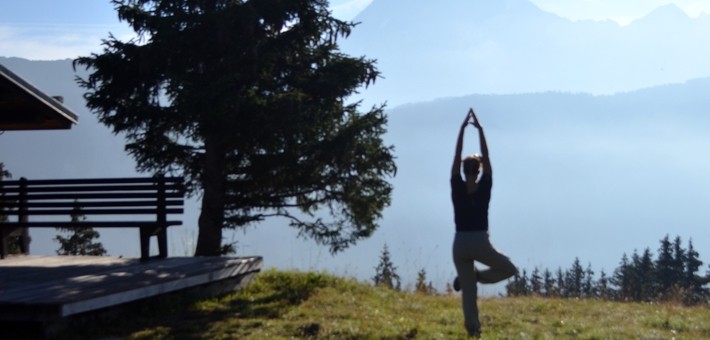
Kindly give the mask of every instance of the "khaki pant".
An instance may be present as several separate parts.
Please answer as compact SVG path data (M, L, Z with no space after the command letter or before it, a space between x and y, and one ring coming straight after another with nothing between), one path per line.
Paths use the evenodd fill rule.
M456 268L461 288L463 312L467 331L472 335L480 333L480 324L477 303L477 282L484 283L495 283L506 279L516 274L517 269L507 256L500 253L490 244L488 231L473 231L469 232L456 232L453 245L453 258ZM474 270L474 260L489 267L484 270Z

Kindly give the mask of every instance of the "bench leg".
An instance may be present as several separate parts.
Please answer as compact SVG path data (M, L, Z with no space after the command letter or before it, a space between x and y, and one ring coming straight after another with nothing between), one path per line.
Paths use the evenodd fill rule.
M9 244L8 243L8 239L9 239L3 231L1 234L0 232L0 259L4 259L7 257L8 253Z
M29 228L22 228L21 230L21 234L19 240L20 241L19 246L20 251L22 254L29 255L30 253L30 246L31 238L29 235Z
M157 237L159 253L159 257L161 258L165 258L168 256L167 237L167 228L163 227L157 231Z
M151 232L149 228L141 227L140 229L139 227L140 233L140 242L141 256L141 260L148 260L150 256L150 240Z

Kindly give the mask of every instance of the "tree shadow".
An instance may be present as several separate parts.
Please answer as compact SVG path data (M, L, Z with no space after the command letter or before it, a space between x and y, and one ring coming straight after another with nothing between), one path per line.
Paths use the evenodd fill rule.
M154 298L147 302L128 304L119 311L114 311L114 315L103 316L96 314L74 319L67 331L60 334L55 338L62 339L119 337L124 338L146 337L155 338L197 339L206 337L224 324L233 329L238 328L239 335L246 336L257 331L263 326L263 321L279 318L308 299L320 288L333 285L336 279L319 274L307 273L301 274L269 272L257 275L255 280L243 289L214 298L207 299L196 293L175 293ZM294 336L304 336L317 333L315 326L309 324L294 330Z

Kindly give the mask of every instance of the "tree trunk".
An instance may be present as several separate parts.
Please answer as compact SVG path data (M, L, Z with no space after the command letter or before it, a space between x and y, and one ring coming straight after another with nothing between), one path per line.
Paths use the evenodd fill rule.
M220 146L215 143L208 137L205 141L205 162L202 176L203 194L201 214L198 221L199 231L195 256L221 256L222 228L224 220L225 190L225 154Z

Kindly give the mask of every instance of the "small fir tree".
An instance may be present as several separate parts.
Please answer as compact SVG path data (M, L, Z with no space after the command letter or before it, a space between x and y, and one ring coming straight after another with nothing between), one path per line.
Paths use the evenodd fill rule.
M446 295L450 296L454 294L454 290L450 282L447 282L445 286L445 291Z
M423 268L418 272L417 277L417 279L415 287L415 291L419 293L427 293L426 270Z
M401 290L401 281L399 276L396 272L397 267L392 263L387 245L385 243L382 253L380 257L380 261L377 267L375 268L376 272L375 276L373 278L374 284L377 286L383 286L388 288L397 290Z
M631 300L632 296L631 275L631 266L627 255L624 253L620 262L619 266L616 268L610 281L616 287L617 293L616 295L619 300L626 301Z
M570 297L581 297L582 289L582 285L584 277L584 270L580 263L579 258L575 258L572 267L566 272L565 277L565 281L568 293Z
M538 295L542 295L543 285L542 277L540 275L540 271L536 266L532 272L530 278L530 289L532 294Z
M506 285L506 291L508 296L526 296L530 294L530 286L528 282L529 281L527 271L523 268L522 274L516 273L513 277Z
M590 263L589 262L587 268L584 273L584 277L581 288L582 288L582 296L587 298L591 298L596 296L596 289L594 279L594 272Z
M655 288L657 292L666 292L670 290L674 282L675 270L675 263L672 244L667 234L660 242L660 246L658 252L658 256L655 262L655 274L654 280L656 284Z
M634 261L637 284L637 291L640 292L636 301L648 301L648 302L656 300L658 296L654 283L654 276L653 274L655 270L652 253L649 248L645 248L643 255L640 258L639 262Z
M683 278L684 278L687 253L685 249L683 248L682 243L680 236L676 236L673 243L672 277L672 281L674 285L683 286Z
M597 281L597 286L596 290L599 298L606 300L613 300L612 291L609 286L609 279L607 275L603 269L602 269L600 273L600 277L598 283Z
M686 253L684 269L685 269L682 282L682 286L689 292L684 302L687 304L696 304L706 300L710 297L710 292L704 286L709 282L707 277L703 277L697 274L703 264L703 263L699 258L699 254L695 249L691 238L688 243L688 248Z
M566 284L564 279L564 275L561 267L558 267L556 274L557 292L559 297L567 297L567 289Z
M544 271L543 275L544 295L547 297L559 296L559 292L555 286L555 280L554 280L552 272L550 272L550 270L546 268Z
M8 178L6 179L8 179L12 177L11 173L6 169L4 163L0 162L0 180Z
M100 242L93 242L100 237L100 234L91 227L69 227L67 228L56 228L60 230L71 234L67 237L58 234L54 239L60 244L60 248L56 251L58 255L78 255L103 256L108 253ZM81 209L77 206L71 216L71 222L75 223L83 221L87 218L81 214Z
M8 254L20 254L20 236L10 236L8 240ZM5 167L4 163L0 163L0 181L3 181L5 179L9 179L13 176ZM7 215L3 212L4 208L0 208L0 222L8 221ZM3 191L0 195L0 200L1 202L4 198L5 195Z
M423 267L417 274L417 279L415 287L415 291L419 293L428 294L435 294L436 292L431 281L427 281L426 272Z

